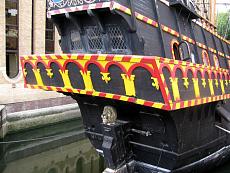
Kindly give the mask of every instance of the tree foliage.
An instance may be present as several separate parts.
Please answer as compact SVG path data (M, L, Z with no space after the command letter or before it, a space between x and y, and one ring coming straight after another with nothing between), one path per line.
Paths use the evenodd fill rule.
M225 36L226 36L226 39L230 40L230 10L229 12L219 13L217 16L217 30L220 35Z

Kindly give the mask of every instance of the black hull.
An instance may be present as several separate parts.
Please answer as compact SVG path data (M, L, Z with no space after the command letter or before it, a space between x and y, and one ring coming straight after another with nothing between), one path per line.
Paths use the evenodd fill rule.
M196 172L209 169L215 167L229 159L229 142L227 134L220 129L216 128L215 124L222 123L223 119L217 115L215 111L217 103L212 103L195 107L170 112L155 110L151 108L140 106L98 98L93 98L81 96L74 97L78 102L82 112L86 133L94 147L103 154L103 151L105 151L104 144L106 134L103 131L103 124L101 118L104 106L111 105L117 109L118 115L118 121L125 122L129 125L124 126L123 129L124 135L129 136L128 138L122 138L123 142L127 144L124 150L118 148L113 151L113 146L110 149L113 159L107 161L107 165L111 165L112 161L115 170L121 165L125 165L119 161L119 155L123 154L126 155L122 158L127 163L134 162L135 168L141 173L147 173L147 172L157 168L165 172ZM138 133L138 131L147 132L147 131L151 133L149 136L142 133ZM121 142L119 141L113 141L111 145ZM129 129L135 129L136 131L131 130Z
M230 98L230 84L229 80L230 50L229 42L217 34L213 25L196 14L193 4L185 4L178 0L104 0L84 1L77 7L72 3L64 0L59 3L49 0L48 7L48 14L56 26L61 37L60 46L65 54L59 55L26 56L22 57L21 61L26 87L62 92L72 96L79 104L83 119L86 133L94 147L104 155L107 167L120 173L135 172L146 172L159 167L164 171L173 172L210 168L217 165L228 158L230 144L227 133L230 128Z
M211 171L216 168L222 165L228 161L230 160L230 146L227 146L208 156L202 159L185 166L182 167L175 170L170 170L162 168L158 166L155 166L140 162L132 162L127 165L131 166L128 168L130 169L134 172L143 173L186 173L203 173L209 171Z

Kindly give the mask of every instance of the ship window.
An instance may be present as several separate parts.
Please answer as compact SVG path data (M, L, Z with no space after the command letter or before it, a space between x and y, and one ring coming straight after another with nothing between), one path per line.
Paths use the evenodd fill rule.
M76 30L72 30L70 33L71 43L71 50L74 51L72 50L82 51L83 49L83 45L82 45L80 33Z
M180 52L179 56L180 54L180 59L184 61L189 61L187 60L191 61L191 52L189 44L185 41L182 41L179 45L179 54Z
M113 25L108 25L107 28L110 41L111 45L112 51L120 51L127 50L127 48L125 40L121 30L120 27Z
M172 58L175 60L181 60L180 56L179 47L179 42L176 40L172 40L171 44Z
M102 41L103 36L98 26L90 26L86 28L85 29L87 34L88 40L88 46L90 51L102 51L103 47L104 49L103 39Z
M215 67L220 67L218 57L215 55L213 56L214 62Z
M210 62L208 54L206 50L203 50L202 53L203 64L207 66L210 66Z

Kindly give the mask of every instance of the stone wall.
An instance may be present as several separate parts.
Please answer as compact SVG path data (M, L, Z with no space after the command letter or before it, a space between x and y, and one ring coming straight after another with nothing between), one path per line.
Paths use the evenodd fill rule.
M35 17L34 24L34 41L33 39L34 45L34 54L44 54L45 52L45 39L46 15L46 5L45 0L35 0L34 3L34 19Z
M0 3L0 44L1 42L0 51L0 85L2 80L3 82L4 80L2 73L5 72L6 60L5 61L6 53L5 51L6 49L5 41L6 42L5 34L5 1L4 1Z
M0 139L4 137L6 135L7 131L6 115L6 111L5 106L1 105L0 106Z

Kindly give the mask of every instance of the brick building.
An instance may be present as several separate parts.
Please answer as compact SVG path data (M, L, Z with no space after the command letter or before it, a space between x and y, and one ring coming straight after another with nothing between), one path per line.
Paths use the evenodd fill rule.
M0 79L0 83L5 83L7 79L14 80L20 76L19 61L19 55L28 54L35 54L48 53L59 52L58 40L58 36L52 24L46 17L46 0L2 0L0 7L0 41L2 45L0 47L0 72L1 70Z
M72 99L65 97L61 94L54 92L47 92L40 90L35 90L25 89L23 85L23 81L19 58L20 55L31 54L60 53L61 51L59 47L59 37L54 25L46 17L46 0L1 0L0 5L0 81L0 105L5 105L7 114L17 112L31 110L33 109L50 108L54 106L60 106L63 104L72 104ZM0 119L1 117L1 111L0 113Z
M31 92L23 88L23 84L22 75L20 67L19 55L30 54L55 53L60 53L60 49L58 43L59 38L57 33L53 25L46 17L46 0L2 0L0 4L0 44L1 42L0 51L0 104L5 104L21 101L33 100L52 97L56 97L58 95L55 93L48 93L34 92L36 91Z

